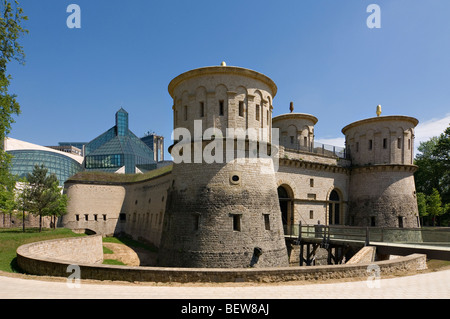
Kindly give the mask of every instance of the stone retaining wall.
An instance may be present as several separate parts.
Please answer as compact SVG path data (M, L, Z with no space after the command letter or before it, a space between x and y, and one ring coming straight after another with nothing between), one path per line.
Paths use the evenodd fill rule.
M426 255L416 254L391 260L381 261L368 264L340 265L333 265L305 267L221 269L211 268L173 268L117 266L98 264L102 250L101 236L90 236L85 237L54 240L29 244L19 247L17 251L17 260L20 267L27 273L37 275L67 277L73 273L67 270L69 265L77 264L80 268L80 279L85 279L139 282L257 282L261 283L311 280L322 281L334 279L357 278L367 278L373 275L373 268L379 266L381 279L385 276L410 273L426 269Z

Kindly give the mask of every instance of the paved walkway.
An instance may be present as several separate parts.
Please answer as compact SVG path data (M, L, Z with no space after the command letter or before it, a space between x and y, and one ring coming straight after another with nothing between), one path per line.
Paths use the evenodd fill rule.
M66 281L60 279L52 281L48 281L9 276L0 276L0 299L56 299L60 298L69 299L207 299L343 299L371 298L396 299L424 299L429 298L450 299L450 270L445 270L409 276L368 281L309 284L284 283L273 285L257 285L239 284L217 285L212 284L196 285L128 284L111 284L95 282L81 282L80 287L69 287Z

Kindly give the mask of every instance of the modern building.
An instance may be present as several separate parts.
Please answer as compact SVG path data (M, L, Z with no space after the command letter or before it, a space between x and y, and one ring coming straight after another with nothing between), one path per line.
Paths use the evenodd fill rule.
M149 133L140 139L154 152L154 161L157 162L163 162L164 160L164 137L157 135L153 133Z
M84 146L85 158L85 169L88 171L99 171L130 174L145 172L156 168L156 162L154 159L154 152L142 141L133 133L129 129L128 114L122 107L116 114L116 124L111 128Z
M56 145L55 148L58 149L58 147L64 148L68 148L73 147L76 149L82 150L81 151L81 156L84 156L84 146L88 143L86 142L59 142L57 147Z
M47 168L49 173L54 173L57 177L61 186L63 186L65 181L70 177L83 170L83 157L77 154L60 151L50 148L11 138L7 137L5 141L5 149L7 153L13 156L11 162L11 173L21 178L26 177L28 173L32 172L35 165L43 165Z

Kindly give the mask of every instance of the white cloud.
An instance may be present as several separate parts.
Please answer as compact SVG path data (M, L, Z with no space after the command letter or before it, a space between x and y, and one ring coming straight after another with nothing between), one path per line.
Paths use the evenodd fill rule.
M428 141L432 137L436 136L440 136L444 131L450 124L450 112L442 118L429 120L422 123L419 123L415 129L415 143L417 147L421 143L419 142Z
M345 138L343 137L339 137L337 138L323 138L315 139L314 141L318 143L326 144L334 146L343 147L345 147Z

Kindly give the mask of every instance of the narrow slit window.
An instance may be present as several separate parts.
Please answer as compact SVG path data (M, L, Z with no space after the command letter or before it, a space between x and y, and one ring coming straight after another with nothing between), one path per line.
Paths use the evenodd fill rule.
M200 102L200 117L204 117L204 110L205 112L204 107L204 102Z
M398 138L397 141L397 148L400 149L401 149L401 138Z
M371 150L372 150L373 146L373 140L370 139L369 142L368 140L369 144L368 149Z
M225 101L221 100L219 102L219 115L223 116L224 114L224 102Z
M241 231L241 215L235 214L233 216L232 214L233 220L233 230L236 231Z
M188 107L186 106L184 106L184 120L187 121L188 119Z
M239 116L242 117L244 116L244 103L243 101L239 101Z
M270 215L268 214L264 214L264 220L265 226L265 230L270 230Z
M398 226L399 228L403 228L403 217L402 216L398 216Z
M260 105L256 105L256 115L255 113L256 117L256 121L259 121L260 119Z
M199 214L195 214L194 217L194 230L198 230L199 229L200 221L200 216Z
M383 149L387 149L387 138L384 138L383 141Z

